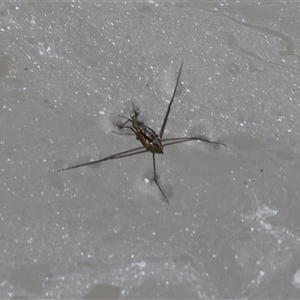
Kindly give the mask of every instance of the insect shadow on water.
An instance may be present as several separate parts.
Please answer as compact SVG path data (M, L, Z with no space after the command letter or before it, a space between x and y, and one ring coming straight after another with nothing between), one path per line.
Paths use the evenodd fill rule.
M173 102L175 97L181 73L183 66L183 61L182 61L175 87L171 100L168 106L167 111L162 124L159 134L157 135L155 131L146 125L138 119L139 113L135 108L132 102L133 110L133 114L129 118L124 116L118 116L127 120L123 123L116 126L120 129L127 129L131 130L136 137L136 139L140 141L143 146L135 148L111 155L106 157L99 160L92 161L76 165L66 168L58 170L58 172L61 172L77 168L84 166L95 164L108 160L112 160L135 155L147 152L151 152L152 154L153 163L154 181L157 186L165 199L166 203L170 204L164 192L160 186L157 180L156 169L155 154L163 154L163 148L167 146L187 142L187 141L198 140L203 141L207 143L218 145L226 146L226 144L219 142L215 141L211 141L203 137L196 136L192 137L183 137L167 138L163 139L163 135L168 118L171 108Z

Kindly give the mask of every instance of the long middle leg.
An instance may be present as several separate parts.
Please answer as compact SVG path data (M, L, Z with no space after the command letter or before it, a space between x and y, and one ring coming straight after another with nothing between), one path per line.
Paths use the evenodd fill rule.
M84 163L73 166L58 170L57 172L61 172L77 168L84 166L95 164L108 160L112 160L121 158L131 156L138 154L147 152L149 150L147 150L143 147L140 147L132 149L129 150L114 154L99 160L87 162L88 163Z
M162 142L168 142L164 144L163 143L163 147L170 145L177 144L189 141L196 140L202 141L207 143L220 145L224 146L228 146L226 144L219 142L215 141L211 141L203 137L181 137L177 138L171 138L163 139Z

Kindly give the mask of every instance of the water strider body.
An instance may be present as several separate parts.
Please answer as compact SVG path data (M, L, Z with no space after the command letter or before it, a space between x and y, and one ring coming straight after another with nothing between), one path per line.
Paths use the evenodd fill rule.
M128 129L132 131L135 135L137 140L139 140L143 146L135 148L115 154L109 156L102 159L73 166L63 169L57 171L60 172L85 166L98 163L109 160L117 159L147 152L151 152L152 154L153 161L154 181L157 186L161 192L166 202L169 204L169 202L165 194L157 181L156 170L155 158L155 154L163 154L163 147L170 145L181 143L193 140L200 140L208 143L221 145L226 146L226 145L220 142L212 141L202 137L184 137L170 138L164 139L162 138L171 108L172 104L174 100L178 85L183 65L183 60L182 62L177 79L174 91L161 127L159 134L157 135L155 131L146 125L141 121L138 118L139 113L135 109L135 108L132 102L133 110L134 114L129 118L122 116L120 117L127 119L123 124L117 125L119 129Z

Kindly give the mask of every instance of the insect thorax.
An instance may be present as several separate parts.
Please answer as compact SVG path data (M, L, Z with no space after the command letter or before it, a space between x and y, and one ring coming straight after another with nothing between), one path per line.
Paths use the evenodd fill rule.
M147 126L143 124L142 123L141 129L143 133L148 140L152 142L153 141L157 138L158 138L158 137L154 130Z
M162 145L159 137L155 132L155 131L138 120L134 120L136 121L132 123L133 127L136 131L136 135L138 140L140 140L140 141L147 150L153 153L163 153Z

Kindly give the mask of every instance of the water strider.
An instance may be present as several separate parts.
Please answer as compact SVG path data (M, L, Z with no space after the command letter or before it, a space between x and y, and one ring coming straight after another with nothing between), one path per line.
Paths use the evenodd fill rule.
M123 124L117 125L119 129L128 129L132 131L136 137L136 139L140 141L143 146L135 148L111 155L102 159L80 164L59 170L57 171L60 172L98 163L109 160L117 159L147 152L151 152L152 154L153 161L154 181L157 186L162 194L166 202L170 204L165 194L157 181L156 170L155 158L155 154L163 154L163 147L171 145L181 143L193 140L200 140L208 143L221 145L226 146L226 145L220 142L215 141L211 141L203 137L186 137L168 138L164 139L162 138L171 108L173 102L175 97L181 73L183 66L183 61L182 61L176 83L175 88L160 130L159 135L157 135L155 131L146 125L138 119L138 114L132 102L133 110L133 115L130 115L130 118L120 116L127 119ZM131 125L127 124L131 123Z

